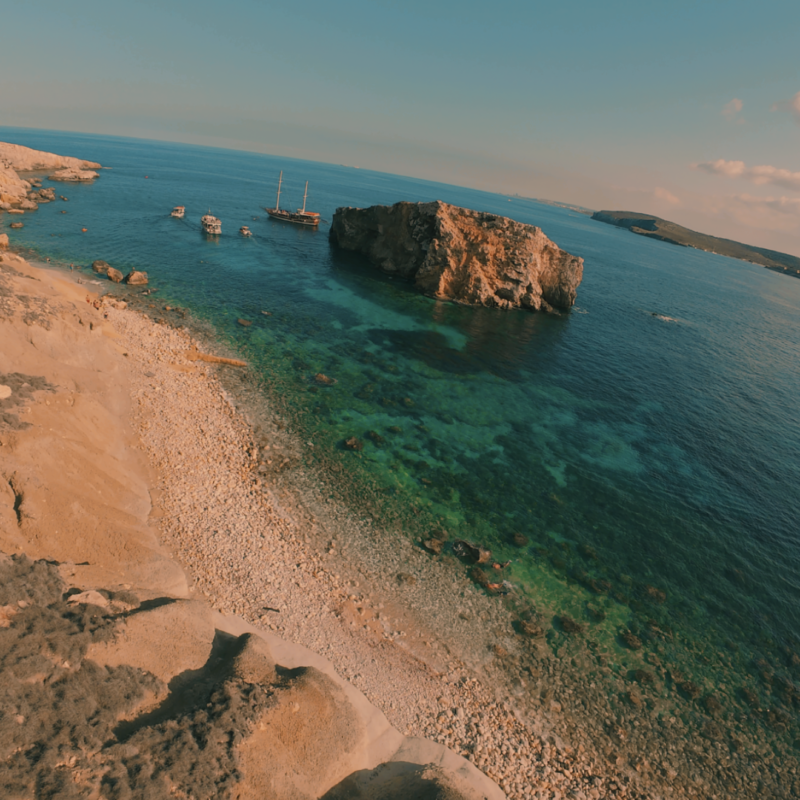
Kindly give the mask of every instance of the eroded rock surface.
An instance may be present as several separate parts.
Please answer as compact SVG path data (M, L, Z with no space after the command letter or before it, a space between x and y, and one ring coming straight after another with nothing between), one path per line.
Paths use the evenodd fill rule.
M251 632L236 636L214 628L209 610L202 602L160 597L146 599L131 591L68 589L55 563L0 553L0 782L6 798L53 797L65 798L104 797L113 800L165 800L179 796L244 800L315 800L321 796L398 799L414 796L440 800L476 800L486 796L455 770L401 761L368 769L370 744L363 714L353 703L341 684L315 667L284 668L275 663L267 642ZM503 794L487 782L494 800ZM431 754L445 750L433 744Z
M17 174L40 170L56 170L50 177L52 180L69 181L90 181L99 176L93 169L100 168L100 164L76 158L36 150L19 145L4 142L0 142L0 208L8 209L17 207L35 210L38 203L55 200L55 191L50 187L35 193L30 192L32 188L41 186L41 181L34 178L26 179Z
M584 260L562 250L537 227L520 223L498 215L470 210L435 201L428 203L401 202L391 206L374 206L365 209L339 208L335 212L330 234L331 242L341 248L362 253L385 272L410 280L428 295L471 305L548 311L552 307L568 309L575 303L577 288L582 278Z

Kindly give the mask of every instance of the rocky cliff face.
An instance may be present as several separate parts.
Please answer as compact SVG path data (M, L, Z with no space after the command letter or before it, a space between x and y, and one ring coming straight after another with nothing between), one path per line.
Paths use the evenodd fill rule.
M538 228L493 214L473 211L436 201L428 203L401 202L391 206L374 206L366 209L340 208L335 212L330 234L331 243L344 249L363 253L385 272L411 280L424 292L434 297L472 305L536 310L567 309L574 305L583 270L583 260L562 250Z
M0 210L6 210L10 208L20 208L24 210L35 210L40 202L46 202L56 199L53 190L46 189L36 193L30 192L34 187L31 181L40 187L42 183L23 179L16 173L44 170L56 170L50 177L54 180L84 182L93 180L98 174L91 170L100 168L100 164L72 157L64 156L36 150L15 144L0 142Z

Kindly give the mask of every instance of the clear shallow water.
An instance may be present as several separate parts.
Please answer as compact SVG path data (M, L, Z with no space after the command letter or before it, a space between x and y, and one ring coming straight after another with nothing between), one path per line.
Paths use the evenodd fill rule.
M797 679L789 654L800 651L800 415L795 402L800 395L800 281L736 260L647 240L566 210L529 201L349 168L232 151L70 134L0 128L1 139L98 161L109 167L92 186L55 184L71 200L42 206L11 239L56 262L84 264L101 257L120 269L144 268L159 291L158 302L187 306L253 362L298 429L316 443L308 460L347 466L356 494L373 513L423 528L441 521L453 534L487 543L501 560L516 559L509 578L537 602L592 625L586 602L605 610L608 646L620 648L614 636L624 624L677 659L690 650L708 674L731 670L763 692L753 662L760 658ZM359 258L331 251L325 225L315 232L268 220L262 206L273 204L278 170L284 169L284 202L300 205L304 180L310 181L309 207L330 221L335 207L438 199L539 225L559 246L585 258L585 273L574 312L561 317L472 309L435 302L376 272ZM200 232L199 217L209 209L222 219L223 236L210 240ZM360 461L341 449L341 440L354 434L365 442ZM321 371L339 381L330 389L311 386L311 376ZM184 221L167 216L176 203L187 207ZM511 544L515 532L528 537L528 548ZM250 241L236 234L244 223L254 232ZM239 316L253 321L248 329L235 323Z

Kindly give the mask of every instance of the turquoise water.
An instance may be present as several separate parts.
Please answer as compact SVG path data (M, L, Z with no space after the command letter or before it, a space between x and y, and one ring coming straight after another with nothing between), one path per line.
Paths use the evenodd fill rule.
M314 436L318 464L355 463L340 442L353 434L365 441L361 459L351 471L364 503L371 511L404 521L403 508L415 508L419 526L442 523L455 535L487 542L501 559L515 558L509 578L532 598L546 592L548 601L589 624L585 603L601 604L615 625L623 622L649 645L655 630L673 632L660 646L689 649L707 670L732 670L769 701L770 687L758 682L758 658L792 680L800 677L791 655L800 651L800 415L796 409L800 390L800 281L742 262L644 239L567 210L525 200L356 169L241 152L84 135L0 128L1 139L98 161L109 167L92 186L55 185L71 202L43 205L11 239L58 263L86 265L101 257L120 269L145 269L164 302L188 307L253 362L298 431ZM576 308L562 317L464 308L421 297L410 286L381 275L357 257L331 251L325 224L316 232L268 220L262 206L271 205L281 168L286 206L301 205L304 180L310 183L309 207L329 221L336 207L438 199L539 225L558 245L586 260ZM223 236L210 240L200 232L199 217L209 209L222 220ZM338 380L334 387L316 388L310 378L319 371ZM168 217L177 203L187 207L184 221ZM254 232L249 241L236 233L244 223ZM521 532L530 542L521 549L511 542ZM248 329L235 323L241 316L254 322Z

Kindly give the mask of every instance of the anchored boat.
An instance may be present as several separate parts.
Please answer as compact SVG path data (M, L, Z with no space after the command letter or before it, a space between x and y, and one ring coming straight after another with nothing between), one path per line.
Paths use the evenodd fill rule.
M201 218L201 225L204 232L208 234L215 235L221 234L221 221L211 214L209 209L208 213Z
M315 212L306 211L306 205L308 185L308 181L306 181L303 202L303 207L295 212L286 211L279 208L282 180L282 170L280 173L276 204L275 208L264 208L269 216L275 219L302 225L315 227L319 225L320 218L320 214Z

